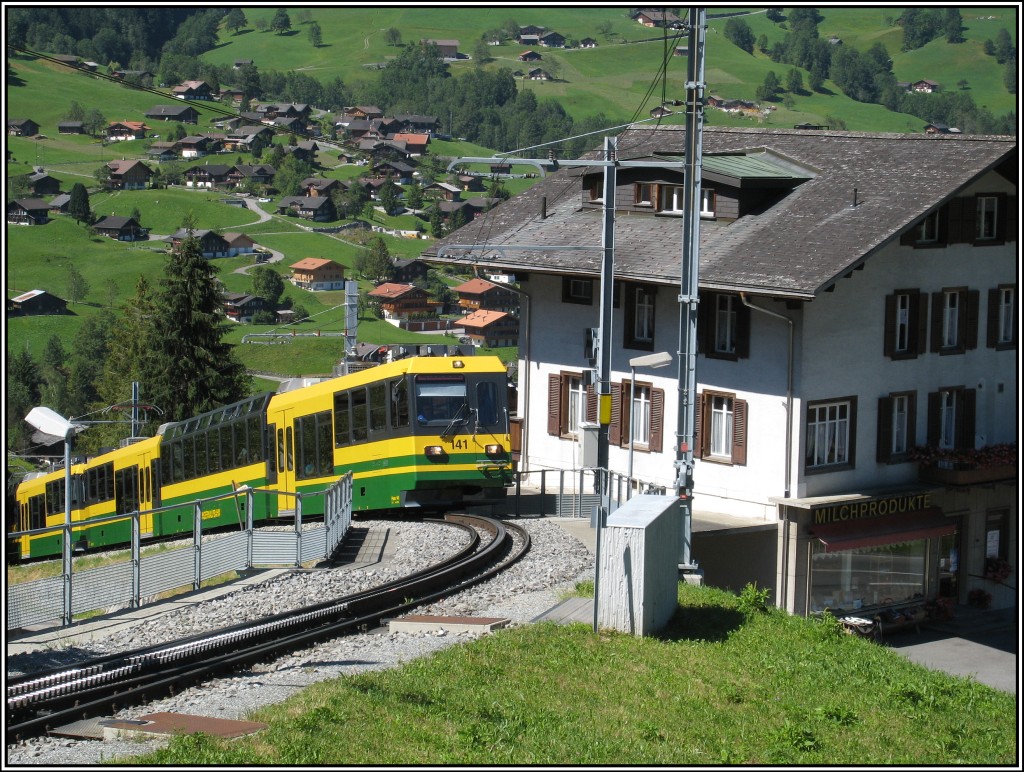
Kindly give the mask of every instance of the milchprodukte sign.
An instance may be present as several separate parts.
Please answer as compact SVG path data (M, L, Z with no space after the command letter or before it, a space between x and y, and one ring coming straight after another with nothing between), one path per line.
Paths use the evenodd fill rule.
M870 499L838 503L826 506L812 508L812 523L816 525L896 515L926 510L933 506L930 493L911 493Z

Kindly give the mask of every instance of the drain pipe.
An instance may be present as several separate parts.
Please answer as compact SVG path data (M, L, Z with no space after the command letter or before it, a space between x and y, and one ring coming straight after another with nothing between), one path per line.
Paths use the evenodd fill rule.
M794 343L794 322L790 317L753 304L748 299L746 293L741 292L740 297L743 304L753 310L785 321L788 325L787 381L786 410L787 415L785 439L784 498L791 499L792 471L793 422ZM788 585L790 526L789 506L783 505L783 546L780 569L780 584L777 601L781 601L788 605Z

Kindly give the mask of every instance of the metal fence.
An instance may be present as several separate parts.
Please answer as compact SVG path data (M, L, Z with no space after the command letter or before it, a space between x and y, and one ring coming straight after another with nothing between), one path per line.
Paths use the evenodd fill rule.
M8 630L59 619L65 626L76 616L99 609L138 607L154 600L162 593L185 588L198 590L203 582L231 571L241 571L258 566L296 566L327 557L341 544L351 524L352 510L352 477L349 473L323 494L283 494L273 490L249 488L193 502L193 529L191 545L143 555L140 535L140 517L182 506L167 507L98 519L96 523L131 518L133 536L128 560L99 567L77 571L71 570L58 576L8 586L6 624ZM202 521L203 505L235 496L245 492L245 529L203 542ZM294 528L285 531L261 529L254 526L252 515L257 495L288 495L295 499ZM311 496L324 496L324 523L303 529L302 501ZM11 537L59 532L64 539L66 524L42 529L12 533Z
M573 470L546 469L514 473L514 487L503 509L516 516L547 516L591 518L594 510L601 502L601 495L597 490L598 473L604 470L593 468L582 468ZM666 487L632 478L611 471L608 475L609 483L609 514L625 503L634 495L642 493L666 494Z

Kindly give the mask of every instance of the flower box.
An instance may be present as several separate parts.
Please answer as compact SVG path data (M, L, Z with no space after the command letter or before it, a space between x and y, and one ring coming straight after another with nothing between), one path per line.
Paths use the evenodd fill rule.
M971 485L1017 478L1017 469L1015 464L1007 464L971 469L952 469L940 468L934 464L920 464L919 469L919 479L925 482L948 485Z

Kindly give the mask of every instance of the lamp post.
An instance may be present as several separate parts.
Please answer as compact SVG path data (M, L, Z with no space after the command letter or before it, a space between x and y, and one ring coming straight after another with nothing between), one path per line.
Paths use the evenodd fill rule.
M673 356L667 352L659 352L659 353L630 358L629 363L631 371L630 408L628 468L627 473L627 485L632 489L635 425L635 393L636 367L647 367L655 369L667 366L673 362Z
M64 601L63 624L70 624L71 618L72 523L71 519L72 503L71 450L74 434L77 426L51 409L44 407L34 407L26 417L26 421L36 429L44 434L62 438L64 442L65 488L65 513L64 532L62 542L62 555L64 590L63 597Z

